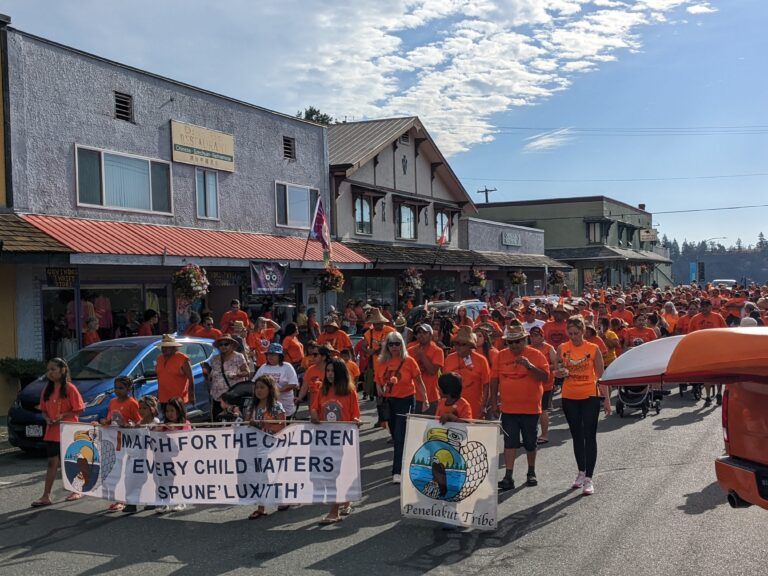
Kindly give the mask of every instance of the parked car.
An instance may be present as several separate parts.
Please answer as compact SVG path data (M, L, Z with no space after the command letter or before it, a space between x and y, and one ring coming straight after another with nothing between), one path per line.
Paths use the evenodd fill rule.
M144 336L118 339L96 343L82 349L67 359L72 381L81 393L86 406L79 419L84 422L93 422L106 417L109 403L114 396L114 379L119 376L130 376L134 381L133 395L137 398L147 395L157 395L157 376L155 370L155 362L160 353L161 336ZM8 431L10 444L30 452L44 448L43 440L46 424L37 406L46 381L45 376L41 376L20 391L8 414ZM209 412L209 399L203 376L203 362L208 362L217 352L211 340L199 338L180 338L180 351L189 357L195 381L196 401L194 407L189 407L191 419L206 419Z
M734 279L715 279L711 282L713 286L718 287L733 288L738 282Z

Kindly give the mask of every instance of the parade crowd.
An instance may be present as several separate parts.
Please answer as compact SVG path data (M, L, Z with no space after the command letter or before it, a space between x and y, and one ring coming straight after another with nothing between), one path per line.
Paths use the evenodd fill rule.
M612 414L611 392L598 382L605 368L627 350L659 338L713 328L763 325L768 319L768 286L693 286L588 288L575 298L565 286L556 296L518 297L508 291L482 295L486 305L474 319L462 307L439 313L427 304L416 322L409 326L403 310L394 316L383 308L351 302L319 322L313 309L300 308L295 321L281 327L267 315L251 319L236 299L217 324L212 315L192 313L185 335L212 339L219 352L206 367L212 422L243 422L273 434L280 431L292 419L308 417L312 422L360 422L360 403L375 403L378 420L375 425L390 432L392 483L401 483L407 413L427 414L443 422L483 420L499 421L503 433L505 474L498 486L500 492L515 488L513 469L518 450L525 450L527 462L525 484L536 486L536 450L549 442L549 416L556 396L572 437L576 474L571 487L589 496L595 492L593 477L598 455L597 434L599 413ZM156 430L191 429L185 406L196 399L192 369L175 336L165 335L159 345L163 353L157 358L158 396L132 397L130 378L118 378L104 425L151 426ZM45 419L48 466L42 497L31 504L37 507L51 505L51 492L60 462L60 422L76 422L85 405L76 387L70 382L67 363L59 357L48 362L47 383L39 402ZM351 512L351 502L335 504L320 523L335 524ZM705 386L704 405L721 402L720 387ZM109 512L136 512L136 506L116 502L109 505ZM268 513L261 505L249 517L256 520ZM82 495L74 491L65 500L78 500ZM354 346L349 334L363 334ZM172 510L168 506L156 508L160 514Z

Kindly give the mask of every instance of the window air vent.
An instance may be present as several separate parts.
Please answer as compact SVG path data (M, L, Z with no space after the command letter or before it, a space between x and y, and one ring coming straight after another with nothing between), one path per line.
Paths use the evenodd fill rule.
M296 144L294 138L287 137L283 136L283 157L287 159L296 159Z
M401 144L408 145L410 144L410 134L407 132L401 135L399 140Z
M133 99L131 95L118 92L114 92L115 100L115 118L130 122L134 122L133 105Z

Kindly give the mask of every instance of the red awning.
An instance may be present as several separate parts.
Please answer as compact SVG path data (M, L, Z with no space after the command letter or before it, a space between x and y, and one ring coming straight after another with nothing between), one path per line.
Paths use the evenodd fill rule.
M133 223L27 214L22 218L76 253L96 254L217 258L256 260L284 260L301 261L307 238L288 236L276 236L261 234ZM340 242L332 242L332 258L335 264L365 264L371 262ZM319 242L312 240L308 244L304 261L319 262L323 260L322 248Z

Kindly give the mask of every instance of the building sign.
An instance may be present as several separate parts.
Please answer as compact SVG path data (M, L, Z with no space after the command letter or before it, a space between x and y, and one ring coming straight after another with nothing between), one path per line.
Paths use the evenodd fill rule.
M502 245L507 246L513 246L518 247L522 246L522 237L521 233L517 232L511 232L507 231L502 233Z
M73 267L50 267L46 269L46 277L48 287L65 288L74 288L77 281L77 269Z
M658 242L658 231L654 229L640 229L640 242Z
M252 294L261 295L282 294L286 292L286 288L288 267L279 263L263 262L250 262Z
M242 282L243 276L241 272L233 271L209 271L206 273L211 287L223 287L240 286Z
M171 120L172 154L173 161L224 171L234 172L234 137L229 134Z

